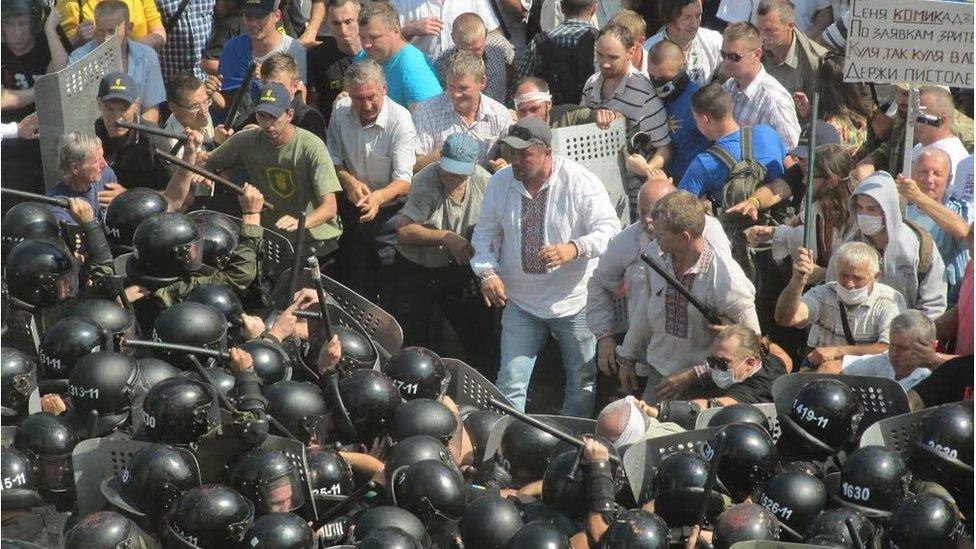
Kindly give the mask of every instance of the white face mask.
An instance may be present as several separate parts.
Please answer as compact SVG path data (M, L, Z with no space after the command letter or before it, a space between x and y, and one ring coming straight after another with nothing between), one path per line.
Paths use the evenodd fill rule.
M864 235L872 236L876 235L885 229L884 222L884 218L881 216L875 216L859 214L857 216L857 221L859 228Z
M858 305L862 304L868 299L869 295L870 284L862 288L848 289L842 286L839 283L834 285L834 289L840 301L847 305Z
M732 384L740 382L749 377L748 374L741 379L735 379L735 369L747 359L744 359L735 365L729 365L728 370L722 370L715 368L710 368L712 379L717 387L724 390L731 386Z

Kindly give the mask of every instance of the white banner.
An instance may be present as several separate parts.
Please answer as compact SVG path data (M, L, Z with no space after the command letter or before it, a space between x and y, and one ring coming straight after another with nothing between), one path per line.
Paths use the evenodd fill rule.
M973 89L974 61L974 5L967 3L921 0L853 0L850 7L851 19L848 35L844 73L844 81L855 82L894 83L902 82L923 85L941 85Z

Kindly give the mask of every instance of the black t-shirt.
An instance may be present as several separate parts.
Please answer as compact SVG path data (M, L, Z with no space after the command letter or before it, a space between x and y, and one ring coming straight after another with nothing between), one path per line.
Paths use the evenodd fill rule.
M340 50L334 37L325 37L322 43L310 49L307 54L307 72L309 76L309 87L317 93L318 97L316 106L323 115L327 125L331 117L333 101L343 91L343 78L346 71L353 62L353 56L348 55Z
M33 88L36 79L47 73L47 68L51 61L51 56L46 37L42 34L38 34L33 48L25 54L20 56L14 54L7 44L3 43L0 47L0 57L2 61L2 88L13 90L23 90ZM33 104L20 109L3 111L0 117L4 123L18 121L35 111Z
M806 190L806 181L801 168L799 164L795 164L786 170L782 178L788 185L792 194L790 201L796 212L800 211Z
M111 166L118 178L118 182L127 188L138 187L145 187L156 190L164 190L169 180L169 174L163 162L156 158L153 150L154 146L151 139L131 130L124 136L117 138L109 138L103 121L100 117L95 124L95 132L101 141L106 162Z
M973 384L974 355L966 355L949 360L935 369L930 376L918 384L913 388L920 396L926 407L930 407L965 400L973 400L974 382Z
M785 367L780 359L768 353L763 359L761 368L751 376L740 382L736 383L724 390L714 386L702 389L696 388L689 391L682 397L686 400L707 399L725 397L732 398L741 403L751 404L765 402L772 402L772 388L774 380L782 375L786 374Z

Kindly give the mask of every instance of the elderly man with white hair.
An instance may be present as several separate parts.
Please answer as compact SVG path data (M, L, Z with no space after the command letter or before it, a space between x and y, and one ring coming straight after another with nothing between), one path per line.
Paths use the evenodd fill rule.
M876 355L857 357L845 357L842 370L844 374L877 376L896 380L907 391L930 375L934 369L953 357L936 351L938 343L935 323L918 310L906 310L891 321L890 329L890 344L887 352Z
M969 226L974 220L973 203L949 195L952 169L950 156L944 149L931 145L921 149L914 162L911 177L898 176L897 181L899 194L909 203L904 218L915 222L929 232L945 264L948 284L948 306L954 304L958 300L959 291L969 258L966 240L969 233Z
M73 131L63 136L58 152L60 169L63 175L61 180L47 192L48 196L62 198L80 198L88 202L95 214L96 220L101 221L104 215L99 205L99 193L106 191L106 184L117 182L117 176L104 158L101 140L94 135ZM71 224L76 223L66 208L51 206L51 210L57 218Z
M777 301L774 320L782 326L803 328L810 327L808 345L811 349L804 362L822 372L839 373L843 356L877 354L887 350L889 342L889 327L893 319L906 307L905 298L898 291L878 281L880 270L878 253L868 244L861 242L848 242L839 248L835 256L837 271L836 280L814 287L804 294L803 290L815 266L810 249L799 248L795 257L791 279Z

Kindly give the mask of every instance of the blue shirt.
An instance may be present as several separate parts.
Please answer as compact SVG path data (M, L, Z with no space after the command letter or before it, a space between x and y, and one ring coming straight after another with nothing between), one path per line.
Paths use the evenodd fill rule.
M232 38L226 42L220 54L218 71L222 78L222 91L237 90L242 84L251 64L254 59L252 49L252 41L250 35L242 34ZM272 53L286 53L295 59L302 80L307 82L307 65L305 49L297 40L285 36L279 46L274 49ZM261 83L257 78L251 80L252 93L257 93Z
M909 204L906 211L906 218L916 222L928 231L945 264L945 269L948 285L948 306L954 305L958 300L959 292L969 259L967 244L965 239L958 239L949 234L930 217L919 209L913 204ZM944 200L943 204L946 208L962 217L968 223L973 223L975 217L972 204L965 201L950 197Z
M98 193L105 190L107 183L117 182L117 176L110 166L106 166L101 173L100 179L92 184L87 191L83 192L74 191L67 186L64 181L60 181L47 192L47 196L62 198L81 198L85 200L91 205L96 221L102 223L104 215L98 200ZM48 207L59 221L63 220L72 225L77 225L67 209L52 205Z
M135 82L139 88L137 95L141 101L141 109L144 110L158 105L166 101L166 91L161 71L159 59L155 50L151 47L128 39L128 68L127 73ZM95 41L90 41L72 52L69 57L69 63L74 63L98 47Z
M714 155L706 151L697 155L692 161L677 187L697 196L708 196L714 204L721 206L723 201L723 188L729 172L722 162ZM785 146L776 131L768 125L760 124L753 127L753 158L766 167L768 182L783 175L784 169L782 161L786 154ZM741 128L718 139L715 144L729 152L731 156L737 160L741 160Z
M443 92L435 71L430 62L421 50L410 44L406 44L402 49L382 64L387 82L388 91L387 96L400 105L408 108L412 103L418 103L435 96ZM354 60L359 61L366 58L366 50L361 50Z
M667 121L672 144L672 157L669 163L668 172L675 180L680 181L694 158L700 153L704 152L710 145L709 141L698 129L692 116L691 105L691 96L702 87L699 84L691 80L681 95L673 99L667 98L663 100L667 114Z

